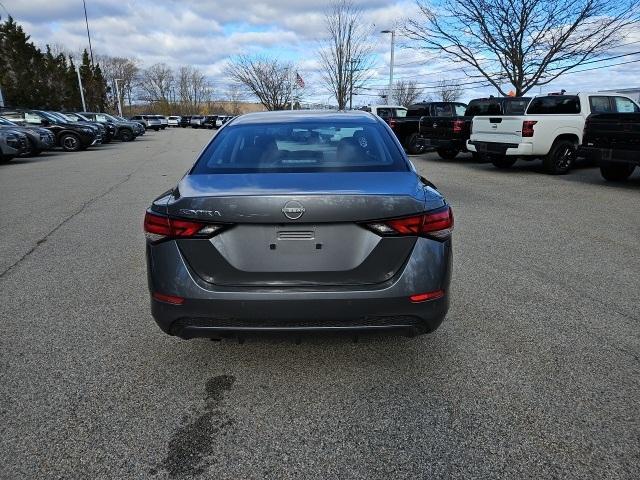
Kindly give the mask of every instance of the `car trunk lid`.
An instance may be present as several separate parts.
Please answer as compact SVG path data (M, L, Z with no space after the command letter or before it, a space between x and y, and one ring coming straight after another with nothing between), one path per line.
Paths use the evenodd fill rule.
M231 227L210 239L178 239L178 244L188 264L204 281L217 285L248 286L362 285L381 283L393 277L406 261L416 241L415 237L381 237L361 225L364 221L415 214L425 210L425 195L419 177L412 172L348 173L227 174L186 176L178 186L179 196L166 205L169 215L215 223L230 223ZM439 208L440 203L428 207Z

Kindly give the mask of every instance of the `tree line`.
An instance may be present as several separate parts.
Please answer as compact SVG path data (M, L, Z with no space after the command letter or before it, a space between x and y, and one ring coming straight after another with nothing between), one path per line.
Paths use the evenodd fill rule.
M118 111L118 90L125 115L141 108L164 114L181 113L202 113L212 108L225 113L237 114L244 96L242 91L234 87L229 89L223 103L218 99L214 101L213 86L202 70L192 66L182 66L174 69L163 63L155 64L143 69L137 59L96 54L93 64L87 50L75 53L66 51L63 47L48 44L43 50L36 46L22 27L10 17L0 24L0 85L5 105L16 108L25 108L80 111L82 104L76 66L78 62L86 105L89 111L105 111L114 113Z
M62 52L57 52L48 45L44 51L35 46L21 26L10 17L0 25L0 85L6 106L62 110L70 109L79 110L82 106L76 71L76 64L73 57ZM74 59L79 62L78 66L84 85L85 100L88 108L101 111L107 102L107 90L105 80L99 64L92 65L88 54L86 50Z

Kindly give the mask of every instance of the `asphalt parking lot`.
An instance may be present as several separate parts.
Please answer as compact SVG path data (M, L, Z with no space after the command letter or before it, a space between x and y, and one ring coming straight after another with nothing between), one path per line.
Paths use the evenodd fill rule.
M640 479L640 240L640 171L625 185L606 184L595 168L584 167L560 178L544 175L539 163L520 163L506 173L463 157L446 163L431 154L414 158L415 165L448 197L456 216L452 308L443 326L427 337L364 336L355 344L351 338L332 335L305 337L249 337L243 345L233 341L181 340L163 335L149 314L144 258L143 211L157 194L174 185L212 133L202 130L180 129L148 134L132 143L107 145L78 154L53 153L0 166L0 324L0 479L177 478L342 478L503 478Z

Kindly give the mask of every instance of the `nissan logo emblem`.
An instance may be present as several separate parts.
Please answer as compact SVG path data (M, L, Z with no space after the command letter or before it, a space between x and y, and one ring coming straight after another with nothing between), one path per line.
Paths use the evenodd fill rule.
M296 201L289 201L283 206L282 211L285 216L286 217L291 220L296 220L300 218L305 212L305 208L300 202Z

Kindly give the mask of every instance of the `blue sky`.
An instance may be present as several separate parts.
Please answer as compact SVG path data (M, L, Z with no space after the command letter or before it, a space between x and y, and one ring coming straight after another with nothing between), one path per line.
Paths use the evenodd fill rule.
M201 68L210 77L221 97L229 84L223 74L225 64L231 56L246 53L262 53L294 62L307 85L305 92L308 101L329 102L330 95L320 78L316 53L324 35L323 16L329 2L310 0L283 0L268 2L245 0L87 0L94 53L137 58L142 67L161 62L174 66L189 64ZM41 47L48 43L76 51L87 46L82 0L0 0L7 9ZM367 87L358 98L357 104L376 102L376 92L388 84L389 54L389 36L375 32L400 25L404 18L417 14L413 0L354 0L362 9L361 23L373 31L375 61ZM442 79L465 78L461 68L408 47L400 36L396 53L395 79L414 79L428 88ZM568 75L543 88L542 92L564 89L569 91L640 87L640 62L610 68ZM640 51L640 27L626 41L627 45L613 51L609 55ZM497 93L491 87L465 86L462 100ZM640 54L608 62L594 64L589 67L640 59ZM427 88L424 93L424 97L435 90ZM0 14L6 15L0 6Z

